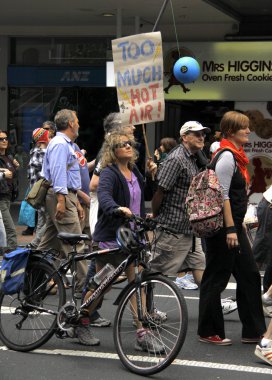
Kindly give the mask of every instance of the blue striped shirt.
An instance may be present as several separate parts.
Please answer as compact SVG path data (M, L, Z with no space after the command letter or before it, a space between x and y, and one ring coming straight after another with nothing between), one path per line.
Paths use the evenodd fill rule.
M43 163L42 172L42 176L48 180L53 182L52 183L54 193L68 194L68 189L74 190L81 189L81 182L80 171L78 161L75 152L74 145L70 138L63 133L57 131L57 134L50 142L47 148Z

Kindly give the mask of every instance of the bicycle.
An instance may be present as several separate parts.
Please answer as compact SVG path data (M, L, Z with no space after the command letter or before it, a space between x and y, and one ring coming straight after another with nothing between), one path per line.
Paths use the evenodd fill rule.
M85 254L78 254L76 248L80 241L88 240L90 236L64 233L57 235L60 239L72 246L71 254L57 265L51 252L31 251L27 268L23 290L11 297L0 293L0 338L7 347L13 350L26 352L38 348L49 340L55 333L57 337L66 337L77 325L81 311L96 304L100 298L110 287L118 277L130 264L134 263L135 269L135 280L123 288L114 303L117 307L114 323L113 331L116 350L123 365L132 372L142 375L150 375L161 371L171 364L180 351L186 337L188 318L186 302L180 290L173 281L158 273L152 273L147 259L150 254L150 243L146 238L147 231L161 230L171 234L172 231L152 220L145 220L134 216L132 220L134 224L134 229L123 226L117 230L117 240L121 248L99 250ZM78 308L74 296L75 286L75 263L80 260L93 258L100 254L115 254L119 252L126 252L127 256L113 272L107 277L102 282L89 298ZM149 334L149 346L139 354L137 344L135 323L138 319ZM66 290L64 286L64 277L70 268L72 272L72 298L66 302ZM57 285L57 294L50 296L50 291ZM139 266L143 267L142 271L138 271Z

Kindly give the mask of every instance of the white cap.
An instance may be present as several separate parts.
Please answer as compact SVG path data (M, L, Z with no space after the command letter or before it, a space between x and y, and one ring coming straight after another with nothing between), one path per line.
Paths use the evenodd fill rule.
M208 132L208 133L212 131L209 128L205 127L200 123L197 121L188 121L182 126L180 130L180 134L181 136L187 133L187 132L191 132L205 130Z

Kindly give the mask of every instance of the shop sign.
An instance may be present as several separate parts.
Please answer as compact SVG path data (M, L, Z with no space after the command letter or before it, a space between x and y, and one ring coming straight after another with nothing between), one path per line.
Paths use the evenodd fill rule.
M106 71L105 67L45 67L39 66L35 67L21 66L8 66L8 85L16 87L23 86L41 86L45 87L52 86L73 86L104 87L106 83Z
M262 101L269 100L271 95L272 73L272 42L208 42L202 43L188 42L182 44L179 49L173 44L166 43L163 45L164 57L164 90L166 99L199 100L250 101ZM190 56L195 58L200 65L201 73L198 79L193 83L184 85L176 80L172 73L174 65L178 58L183 56Z

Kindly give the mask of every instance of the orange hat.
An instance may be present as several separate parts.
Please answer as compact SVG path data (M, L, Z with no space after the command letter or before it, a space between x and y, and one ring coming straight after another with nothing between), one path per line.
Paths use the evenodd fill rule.
M33 132L32 136L35 143L45 142L45 143L49 142L49 131L45 129L41 128L36 128Z

